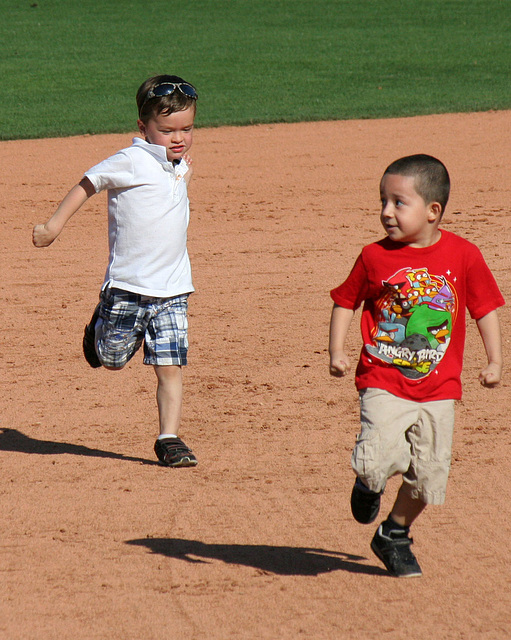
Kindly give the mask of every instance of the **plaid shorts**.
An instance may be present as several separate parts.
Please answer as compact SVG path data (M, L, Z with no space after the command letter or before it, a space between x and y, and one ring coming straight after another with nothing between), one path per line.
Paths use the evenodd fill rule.
M108 368L122 368L144 343L144 365L186 365L188 347L187 294L169 298L158 298L145 296L119 289L107 287L100 295L99 318L95 329L96 349L101 363Z

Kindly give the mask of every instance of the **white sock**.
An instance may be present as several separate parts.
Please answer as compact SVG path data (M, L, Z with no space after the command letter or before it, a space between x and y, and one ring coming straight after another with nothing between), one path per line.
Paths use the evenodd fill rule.
M168 438L177 438L178 436L174 434L160 434L157 439L160 440Z

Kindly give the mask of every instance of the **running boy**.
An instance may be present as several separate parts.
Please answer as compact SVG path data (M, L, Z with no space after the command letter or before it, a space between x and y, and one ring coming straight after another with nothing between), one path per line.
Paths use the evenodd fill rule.
M141 137L134 137L132 146L122 150L87 171L81 181L73 187L47 222L33 227L33 242L36 247L46 247L56 239L71 216L94 194L107 188L110 255L99 303L85 331L83 342L84 355L90 366L115 370L122 369L144 342L144 364L153 365L157 379L157 398L160 434L155 444L155 452L162 465L173 467L196 466L196 457L178 436L182 402L182 366L187 364L187 299L193 288L186 243L189 212L187 185L192 174L188 152L192 144L198 94L193 86L178 76L162 75L147 79L140 87L136 96L139 118L137 122Z
M440 161L428 155L413 155L396 160L385 170L381 182L381 222L388 237L364 248L345 282L330 292L334 302L330 331L330 374L344 377L351 367L345 351L345 342L355 310L363 303L361 326L363 345L355 376L360 397L361 429L352 454L352 465L357 477L351 495L352 514L358 522L366 524L376 520L387 479L396 474L402 474L402 483L389 517L378 527L370 547L392 575L400 577L420 576L422 572L410 546L409 528L427 504L443 504L450 465L455 400L461 398L461 374L465 335L465 309L475 319L486 351L488 363L479 376L482 386L493 387L499 383L502 373L502 354L500 328L496 310L504 300L478 248L461 237L438 228L449 196L450 184L448 172Z

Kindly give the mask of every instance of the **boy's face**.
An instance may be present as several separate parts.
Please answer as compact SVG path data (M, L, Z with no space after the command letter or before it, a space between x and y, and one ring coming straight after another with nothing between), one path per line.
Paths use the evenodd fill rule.
M185 110L174 112L166 115L162 113L153 117L145 124L139 119L137 123L141 134L147 142L165 147L168 161L179 160L187 153L191 146L193 141L193 129L195 114L195 108L192 106Z
M426 204L424 200L415 189L415 177L390 174L385 174L381 180L380 189L380 194L382 206L380 218L383 226L390 239L414 247L424 247L432 245L440 239L440 233L438 229L441 213L441 205L437 202Z

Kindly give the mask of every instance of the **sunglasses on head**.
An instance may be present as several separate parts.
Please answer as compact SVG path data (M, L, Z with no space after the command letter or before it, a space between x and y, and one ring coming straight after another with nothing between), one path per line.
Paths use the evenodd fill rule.
M148 91L141 108L144 106L147 101L156 97L161 97L171 95L177 90L187 97L194 100L198 100L198 95L195 89L191 84L184 82L166 82L157 85Z

